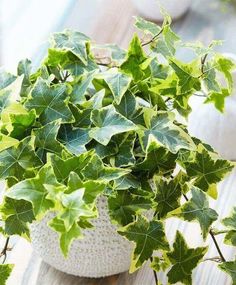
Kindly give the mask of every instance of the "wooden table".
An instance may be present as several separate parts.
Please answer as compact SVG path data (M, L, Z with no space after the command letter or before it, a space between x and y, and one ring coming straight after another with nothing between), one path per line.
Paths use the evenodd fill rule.
M8 285L154 285L154 280L152 271L146 266L135 274L130 275L126 273L102 279L95 279L79 278L65 274L54 269L46 264L37 256L32 251L30 244L24 240L17 240L8 261L16 264L12 277L8 281ZM75 6L69 18L65 23L65 27L74 27L86 33L99 43L109 43L114 42L126 47L134 32L132 15L137 15L137 12L133 6L131 1L125 0L101 0L95 5L92 0L84 1L75 1ZM225 52L236 52L236 10L230 9L227 13L222 12L218 0L195 0L190 11L181 19L174 24L174 27L185 40L200 40L207 44L213 39L225 39L225 44L218 49ZM194 273L194 284L199 285L223 285L230 284L230 281L225 274L216 269L208 262L203 262ZM219 212L223 217L227 215L232 205L236 205L236 170L220 185L220 202L215 205ZM171 219L167 223L167 231L171 242L177 228L185 232L189 243L194 246L202 245L202 241L199 233L199 228L197 224L192 224ZM225 255L231 258L235 255L235 249L222 245L225 249ZM216 254L213 246L210 250L211 254ZM225 201L227 201L228 208L225 207Z

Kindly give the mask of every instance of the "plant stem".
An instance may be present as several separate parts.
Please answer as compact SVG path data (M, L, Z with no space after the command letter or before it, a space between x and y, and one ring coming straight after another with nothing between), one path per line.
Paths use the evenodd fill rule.
M158 279L157 274L155 270L153 270L154 277L156 285L158 285ZM150 256L150 261L153 262L153 258L151 257Z
M197 93L193 94L193 95L198 97L202 97L206 98L208 96L204 94L195 94Z
M227 261L226 260L224 257L222 252L220 248L213 232L211 228L209 231L209 233L211 237L218 252L218 254L219 254L222 261L223 262ZM187 198L186 194L183 193L183 195L186 201L189 201L188 196Z
M226 260L223 255L223 253L222 253L215 237L214 234L210 228L209 234L210 233L212 239L218 252L220 256L222 261L225 262Z
M156 285L158 285L158 281L157 274L155 270L153 270L154 276L155 281Z
M202 75L201 73L200 77L206 73L206 71L204 69L205 65L208 55L208 53L206 53L201 59L201 69ZM212 42L209 46L210 49L212 46Z
M120 66L115 64L114 62L107 63L103 62L101 62L99 58L95 58L96 62L96 64L102 66L107 67L111 67L109 68L114 67L119 68Z
M208 54L206 54L202 57L201 62L201 71L203 75L205 73L204 68L205 64Z
M70 75L68 71L67 70L64 76L64 78L62 78L62 82L65 82Z
M229 232L229 230L216 230L212 229L212 231L214 235L214 236L222 234L225 234Z
M142 47L143 47L155 41L159 35L163 32L163 27L159 32L159 33L152 37L152 39L144 43L142 43Z
M187 198L186 194L183 193L183 195L186 201L189 201L188 196Z
M7 254L8 246L10 239L10 237L7 237L4 247L0 254L0 257L4 256L2 264L3 263L4 264L6 260Z
M110 59L111 58L105 57L102 58L96 57L95 56L95 60L98 65L108 67L115 67L119 68L119 66L115 65ZM161 30L148 41L141 44L142 48L143 47L150 44L155 41L158 37L163 31L163 27ZM109 59L109 61L110 62L104 62L100 61L103 59Z
M210 258L206 258L202 261L211 261L219 263L221 262L221 257L219 256L220 257L217 256L215 257Z

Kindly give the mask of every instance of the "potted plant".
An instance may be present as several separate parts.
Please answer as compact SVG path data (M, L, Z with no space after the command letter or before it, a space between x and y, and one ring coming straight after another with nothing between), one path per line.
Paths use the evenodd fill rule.
M211 226L218 218L217 212L209 206L208 197L217 198L216 185L233 169L234 164L219 157L210 146L189 135L185 126L176 119L175 114L184 118L190 113L189 98L204 87L209 93L214 90L215 76L221 72L229 81L233 64L221 69L215 68L215 62L228 63L228 59L213 51L213 46L205 47L199 44L184 44L172 30L170 19L167 15L161 27L137 17L135 26L144 32L146 40L141 40L135 33L127 52L115 45L93 46L88 37L80 33L68 30L53 35L47 57L36 71L32 71L30 61L25 59L19 63L16 76L1 70L1 101L0 177L6 181L6 187L0 209L1 231L7 242L1 251L0 280L3 285L14 266L5 262L11 236L18 235L31 239L35 249L45 261L60 270L76 275L92 277L106 276L127 270L134 272L150 259L154 273L165 270L170 284L178 282L190 285L192 271L204 257L208 247L189 248L181 231L173 234L175 240L172 245L167 240L164 227L166 218L175 217L200 224L203 240L210 235L218 251L219 268L227 272L235 282L236 261L226 260L215 237L219 232ZM235 245L235 209L232 217L224 218L225 232L225 242ZM193 49L196 55L192 62L182 62L175 57L176 49L183 46ZM210 100L217 104L224 104L224 96L212 96ZM97 58L102 49L105 56ZM228 89L221 85L222 91Z
M173 19L177 19L181 17L181 16L185 14L191 5L191 0L133 0L133 3L141 15L148 19L150 19L158 22L162 21L164 17L162 12L162 8L163 8L169 13L172 18Z

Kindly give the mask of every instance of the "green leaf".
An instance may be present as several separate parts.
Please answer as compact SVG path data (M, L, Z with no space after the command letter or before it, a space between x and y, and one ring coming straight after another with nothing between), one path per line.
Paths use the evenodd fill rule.
M20 139L26 136L30 129L29 129L34 123L36 118L35 111L33 110L28 111L19 103L12 103L2 111L1 118L3 124L3 128L7 131L10 136L15 138Z
M72 128L72 126L70 125L61 125L61 127L59 133L58 138L68 151L76 155L86 152L86 146L85 146L91 139L89 136L89 129L76 128Z
M95 44L94 48L100 52L101 52L102 55L108 55L108 58L110 58L112 62L116 63L113 65L117 66L116 65L118 66L123 63L124 60L126 56L126 51L120 47L116 44L103 44L101 45Z
M72 171L76 173L80 176L81 175L81 171L84 167L88 165L89 162L93 156L93 151L89 151L89 152L84 153L77 156L70 157L66 159L64 159L54 154L48 155L48 161L52 166L57 179L59 182L66 183Z
M82 169L81 173L85 179L94 180L100 180L106 182L116 179L117 179L129 173L130 171L129 169L125 169L113 167L105 167L101 159L96 155L94 155L86 166L86 167Z
M4 108L5 109L8 105L17 100L20 100L20 94L22 83L23 77L21 76L13 79L8 73L1 73L0 71L0 79L2 75L2 82L0 81L0 85L4 88L2 90L0 87L0 114Z
M49 222L49 226L54 230L59 233L60 237L60 247L64 256L67 257L70 247L71 244L74 239L82 238L83 237L82 232L80 228L77 224L76 221L73 225L69 231L67 231L65 225L64 226L64 221L56 217Z
M69 71L72 76L77 77L87 73L90 72L99 70L99 68L95 61L92 59L88 57L87 60L86 64L84 64L81 60L77 60L74 58L67 64L66 64L64 68Z
M192 94L192 91L189 91L181 93L178 87L178 78L175 73L171 73L173 74L167 77L169 78L159 79L158 78L157 84L153 85L149 90L155 93L155 96L164 96L168 97L167 100L172 99L173 101L173 106L182 116L187 117L191 110L191 109L188 103L189 99Z
M9 90L1 89L0 92L0 115L1 113L4 109L4 108L10 104L10 99L11 91Z
M229 230L226 234L224 239L224 243L228 245L235 246L236 246L236 230Z
M196 186L205 192L209 191L212 186L213 186L224 178L226 174L227 174L234 168L233 164L226 160L220 159L214 159L207 150L203 149L202 150L196 153L196 156L194 161L192 162L188 162L184 163L185 168L187 172L187 175L191 178L195 178L194 181L194 185Z
M2 68L0 68L0 89L4 89L6 87L10 85L16 80L16 76L7 72Z
M201 228L203 235L203 237L205 240L209 232L211 226L213 222L217 220L218 215L216 211L210 208L209 207L209 202L207 197L205 193L199 189L195 187L192 187L191 194L192 194L192 198L178 209L173 211L170 215L182 217L184 220L188 221L192 221L196 220L198 221Z
M107 146L105 146L101 144L94 141L90 144L89 145L89 149L94 149L97 155L102 159L115 155L117 152L117 146L113 140L111 140Z
M53 153L60 154L64 148L62 144L56 139L57 137L58 131L60 127L61 122L62 121L58 120L47 124L40 128L38 128L33 130L33 134L36 138L35 141L35 145L38 149L37 151L41 158L45 159L45 156L47 152L51 152Z
M228 227L236 230L236 207L234 207L232 212L230 216L231 217L224 218L222 222L223 222L224 225Z
M141 187L141 184L138 178L131 174L127 174L119 178L114 181L113 188L117 190L124 190L132 188L136 189Z
M74 104L80 104L86 101L85 95L87 90L93 79L95 75L95 73L94 71L84 74L80 79L80 80L73 85L73 90L71 94L70 95L70 101Z
M216 71L214 67L214 63L208 62L203 66L205 66L204 71L203 77L203 81L208 90L212 92L220 92L221 89L218 80Z
M229 96L230 94L228 90L229 89L221 89L220 92L210 92L210 93L205 101L205 103L208 103L213 102L216 108L217 109L221 112L223 113L225 104L225 98Z
M171 57L175 55L177 43L181 42L180 41L179 35L178 37L177 34L173 32L169 25L165 25L163 28L162 33L163 38L161 39L157 39L156 41L151 47L154 52L162 54L165 57Z
M155 250L168 250L169 248L168 242L166 240L163 226L161 222L154 220L150 222L143 216L138 216L135 222L131 223L124 227L119 229L118 233L125 237L129 240L135 242L135 247L134 251L132 255L132 261L130 269L130 273L136 271L146 261L150 258Z
M42 66L34 73L30 75L30 79L32 83L32 87L31 85L29 92L26 97L30 97L30 94L32 89L34 85L33 84L40 78L41 78L50 85L52 82L53 80L54 82L60 79L57 79L55 74L48 71L51 71L47 65L42 64ZM24 103L26 98L22 98L23 103Z
M50 165L46 165L40 169L36 177L24 180L12 186L6 194L7 197L18 200L24 200L32 203L34 213L36 217L42 216L50 209L54 206L54 202L47 198L48 193L47 189L44 185L51 185L54 187L61 185L57 181L54 173Z
M103 102L105 94L105 89L101 89L101 90L94 94L89 100L84 103L83 107L88 108L99 109L103 107ZM89 105L86 105L87 104Z
M144 78L145 74L144 70L142 70L141 65L147 58L144 52L142 47L141 42L137 35L135 34L129 46L127 57L125 61L121 66L121 70L125 73L132 76L134 81L136 82Z
M90 118L92 110L93 109L89 108L81 110L77 107L74 105L70 105L70 107L74 117L75 117L75 123L73 124L75 127L84 128L89 128L91 126L91 122Z
M134 130L137 128L134 123L133 123L127 119L117 112L116 112L114 107L110 105L108 106L103 108L99 110L93 110L91 115L91 119L95 127L91 129L89 133L90 137L94 138L95 140L104 145L107 145L113 135L129 131Z
M65 51L69 51L73 53L76 56L86 65L87 63L87 53L86 46L89 41L89 38L83 34L79 32L67 30L63 31L65 32L58 33L54 33L52 40L52 44L53 48L61 49Z
M188 285L192 284L192 272L193 270L198 264L201 261L207 250L207 247L189 248L188 247L182 235L178 230L176 236L173 246L173 251L167 253L167 255L172 265L173 265L167 274L170 284L174 284L178 282L182 282L184 284Z
M150 265L153 270L157 272L164 271L170 267L170 262L168 258L167 258L165 253L164 253L161 258L157 256L154 256L153 259L152 263Z
M6 285L6 283L8 279L9 278L12 271L14 267L14 265L10 264L0 264L0 285Z
M160 27L153 23L142 19L143 18L137 17L136 20L136 24L135 22L136 27L143 31L146 34L151 34L152 36L151 40L145 42L150 44L150 49L155 52L161 54L166 57L172 55L170 56L174 55L175 51L175 47L176 43L181 39L171 30L170 26L171 24L171 20L170 16L165 12L167 11L162 10L162 14L164 18L164 20L161 27Z
M27 174L29 172L41 166L41 162L39 158L35 154L33 145L34 143L34 137L27 137L17 144L10 147L0 152L0 178L5 179L11 177L13 177L19 180L23 179Z
M155 82L158 84L153 84L153 86L149 89L150 91L156 93L154 94L159 94L163 96L166 96L176 99L177 95L177 90L178 78L174 72L172 75L168 76L168 78L161 79L157 79L159 80Z
M24 75L23 81L22 84L21 91L20 93L22 97L26 97L28 94L30 90L31 86L31 82L30 78L31 72L32 67L31 62L29 59L25 59L20 61L17 67L17 74L20 75Z
M176 74L179 79L178 85L179 91L179 93L183 93L188 92L192 90L200 91L201 89L201 84L199 78L198 62L194 61L190 63L185 63L185 64L177 60L178 59L171 58L170 62L170 66L172 67Z
M137 125L145 125L143 115L143 108L139 106L138 101L132 93L133 92L127 92L125 93L119 105L115 104L114 105L117 111L122 115Z
M157 61L157 57L154 57L151 62L150 65L151 70L151 74L154 80L155 79L167 79L169 75L169 66L162 64L161 63Z
M187 48L192 49L197 56L202 57L206 55L206 54L210 55L215 54L214 49L214 48L223 44L223 41L221 40L213 40L208 46L204 46L202 42L196 41L192 42L182 43L182 46Z
M158 176L154 178L155 186L155 198L154 200L157 204L155 208L157 213L160 218L165 218L167 214L180 206L180 200L182 193L182 186L179 180L180 180L178 175L173 179L169 179L169 180L162 178L161 180Z
M29 234L28 223L30 223L34 220L34 216L31 203L28 202L23 200L17 200L11 199L6 197L0 209L2 214L4 218L5 223L4 230L7 235L22 235L26 234L29 238Z
M174 124L174 114L166 112L159 112L158 114L147 119L146 120L147 129L143 131L139 131L139 134L144 147L147 147L149 138L156 141L167 148L173 153L177 153L181 148L193 150L195 147L193 142L190 136L182 129L178 126ZM148 116L150 115L150 112L147 112Z
M232 212L230 216L223 219L222 223L226 226L229 230L225 236L225 238L224 242L227 244L231 245L236 246L236 207L234 207Z
M71 193L75 190L82 188L84 189L83 199L86 205L90 204L94 204L94 203L99 195L102 194L105 189L105 184L102 182L91 180L82 181L79 176L75 172L71 172L69 178L68 183L68 187L69 189L65 192L67 193Z
M167 58L167 57L171 57L174 56L175 49L172 47L167 45L165 41L162 39L158 39L155 44L152 45L152 51L155 53L160 54Z
M39 73L38 77L42 77L44 79L49 79L50 81L54 80L55 83L62 82L67 82L68 76L70 78L69 82L73 78L70 73L66 70L65 66L73 61L79 61L82 65L82 62L74 55L70 52L65 50L52 48L49 48L47 57L44 62L45 66L44 70L43 71ZM47 74L48 76L44 76Z
M232 71L235 67L235 64L230 59L225 57L221 55L217 55L214 60L215 64L214 64L216 69L222 73L223 73L224 76L228 84L228 88L230 92L232 91L233 87L233 82Z
M52 85L54 86L48 86L47 82L43 79L39 78L32 89L30 94L31 94L30 98L26 101L25 106L29 109L35 109L36 113L39 117L40 120L43 124L51 122L60 118L62 122L73 122L74 119L70 110L67 105L66 101L67 97L66 90L66 85L62 84Z
M229 262L224 262L218 265L219 268L231 277L232 281L232 285L235 285L236 283L236 261L227 261Z
M132 121L133 117L134 118L137 105L136 99L134 95L130 92L126 92L122 98L120 103L115 105L116 110L122 115L128 119Z
M152 201L151 203L150 197L147 197L139 195L135 195L131 193L126 189L127 190L120 190L116 192L114 196L111 196L108 198L109 212L111 219L121 225L124 226L134 221L135 215L141 213L145 210L150 209L151 207Z
M161 28L157 25L154 23L150 21L148 21L139 16L136 16L135 19L135 23L134 25L140 30L146 34L151 34L153 36L157 35L161 30Z
M50 71L59 79L61 78L60 69L66 65L67 64L71 62L70 55L70 54L68 51L55 48L49 48L48 51L47 58L45 59L44 64L48 67L50 67Z
M142 171L147 172L149 177L151 177L156 173L172 173L176 165L175 161L177 157L176 154L174 154L170 152L165 148L160 145L154 140L150 139L146 150L146 155L143 161L135 165L134 171Z
M74 191L69 194L63 194L61 199L63 207L63 211L60 215L60 219L64 221L65 228L67 232L71 229L76 221L80 219L80 217L86 218L90 217L88 218L96 217L96 211L88 207L83 199L85 189L81 188Z
M117 167L123 167L127 166L134 165L135 161L134 152L133 154L134 145L136 137L134 133L128 133L124 134L121 134L114 137L113 141L115 141L116 142L118 146L118 150L115 155L115 156L111 158L112 162L114 159L114 165Z
M105 81L109 87L114 97L114 101L118 104L119 104L123 96L128 89L131 82L131 77L125 74L118 71L114 71L112 72L107 72L103 74L102 73L102 77Z
M18 144L19 142L19 141L11 137L1 134L0 135L0 152L6 149Z

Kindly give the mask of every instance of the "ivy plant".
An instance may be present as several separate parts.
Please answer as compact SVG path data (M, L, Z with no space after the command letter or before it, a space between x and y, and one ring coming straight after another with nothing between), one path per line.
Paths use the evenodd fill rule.
M206 47L199 43L183 43L171 28L171 20L167 14L161 27L137 16L135 24L142 36L134 35L127 51L115 45L95 45L82 33L69 30L53 34L47 56L38 69L32 69L30 59L23 60L19 63L16 75L0 70L0 178L7 182L0 208L0 232L7 242L1 251L0 284L5 284L14 265L6 262L11 236L17 235L30 239L30 223L41 220L50 210L57 214L47 225L57 233L62 253L67 257L72 240L83 237L83 229L92 227L91 220L98 216L96 201L99 196L106 197L111 222L117 225L117 233L135 244L129 272L135 272L149 259L158 285L156 272L165 271L170 285L175 283L192 284L192 270L203 260L208 247L190 248L181 232L173 233L175 239L173 245L166 239L165 221L172 217L199 223L204 241L210 235L218 253L219 268L230 275L236 285L236 260L226 260L216 237L220 232L213 228L213 223L220 219L215 209L210 208L209 199L217 199L217 185L234 167L233 163L223 159L208 145L196 138L190 136L183 122L191 111L189 100L191 96L205 96L205 103L213 104L221 113L224 109L224 99L231 94L233 86L231 71L236 67L233 62L215 51L216 40ZM231 216L223 219L225 243L236 246L236 209ZM183 61L178 54L180 49L192 50L192 61ZM95 55L103 52L106 56L101 58ZM147 211L152 214L150 219L146 215ZM214 257L208 259L215 261Z

